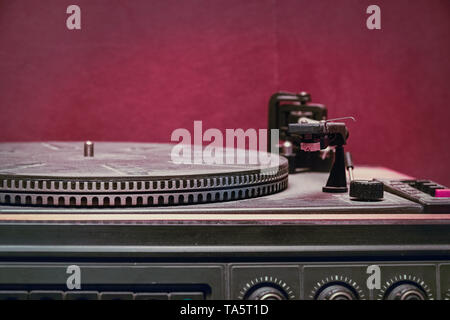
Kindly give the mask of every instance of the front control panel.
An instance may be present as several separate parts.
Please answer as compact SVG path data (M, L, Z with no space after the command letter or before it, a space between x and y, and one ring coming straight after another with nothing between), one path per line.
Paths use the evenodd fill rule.
M448 213L450 204L450 190L449 188L429 180L380 180L383 182L385 190L402 197L420 204L423 206L423 211L427 213Z
M21 299L44 300L58 299L81 300L103 299L108 300L165 300L172 299L181 300L209 299L264 300L285 300L289 299L314 300L419 300L450 299L450 261L434 261L382 262L372 261L360 263L317 263L313 262L253 263L197 263L193 264L171 263L166 264L152 263L30 263L20 263L4 262L0 264L0 299ZM70 288L70 284L74 285L75 274L72 270L78 270L79 288Z

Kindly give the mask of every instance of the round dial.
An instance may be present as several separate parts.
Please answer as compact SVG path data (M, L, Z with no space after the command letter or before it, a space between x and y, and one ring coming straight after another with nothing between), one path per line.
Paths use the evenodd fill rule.
M365 295L358 283L349 277L344 275L331 275L319 281L315 284L308 297L315 300L356 300L360 299L363 300L365 299Z
M399 284L395 285L385 298L387 300L426 300L427 298L427 294L418 285L409 283L405 283L403 284Z
M326 287L321 290L316 298L318 300L356 300L358 299L356 295L351 289L344 285L338 284L333 284L335 285L330 285Z
M277 288L270 286L265 286L256 289L250 293L250 295L245 299L250 300L285 300L287 299L285 295L282 291Z
M237 298L243 300L277 300L296 299L295 293L293 288L284 281L276 277L267 275L252 279L246 283L240 291Z
M404 274L402 275L398 275L392 278L385 283L382 287L378 294L378 300L432 300L434 299L432 291L425 281L418 277L414 275L410 274Z

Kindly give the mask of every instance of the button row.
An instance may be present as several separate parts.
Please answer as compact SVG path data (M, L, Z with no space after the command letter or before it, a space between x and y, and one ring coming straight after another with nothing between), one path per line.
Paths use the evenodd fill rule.
M108 292L86 291L67 291L69 292L57 291L0 291L0 300L100 300L177 300L204 300L204 292L173 292L169 293L153 292L141 292L137 293L131 292Z
M398 183L403 183L407 186L406 188L416 189L414 190L428 194L433 197L450 197L450 189L446 188L445 186L441 185L429 180L405 180ZM397 188L401 189L405 186L396 185ZM411 190L403 190L407 192Z

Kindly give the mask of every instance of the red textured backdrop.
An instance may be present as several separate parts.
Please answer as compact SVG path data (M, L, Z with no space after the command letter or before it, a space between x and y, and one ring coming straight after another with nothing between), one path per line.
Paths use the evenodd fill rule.
M318 1L262 0L150 0L48 0L44 1L0 0L0 141L76 140L115 141L169 141L172 130L179 127L192 128L193 120L203 120L205 128L266 128L267 103L271 94L279 90L294 91L305 90L311 93L314 101L326 104L331 117L354 115L358 122L349 125L351 132L348 147L357 163L384 165L415 176L430 178L450 186L450 153L447 144L450 140L449 85L450 81L450 4L448 0L394 1L336 0ZM78 4L82 11L82 31L68 31L65 25L66 9L69 4ZM381 6L382 30L370 31L365 27L365 10L370 3Z

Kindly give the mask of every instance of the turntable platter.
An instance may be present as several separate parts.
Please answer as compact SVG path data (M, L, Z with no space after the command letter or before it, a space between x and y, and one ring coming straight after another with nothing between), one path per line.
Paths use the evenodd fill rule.
M0 143L0 204L15 204L19 205L77 207L146 206L188 204L244 199L279 192L287 187L288 167L286 159L274 156L275 161L265 164L178 164L171 161L172 145L163 144L129 143L115 143L101 142L95 144L95 156L87 157L83 154L84 142L49 142L47 143Z

